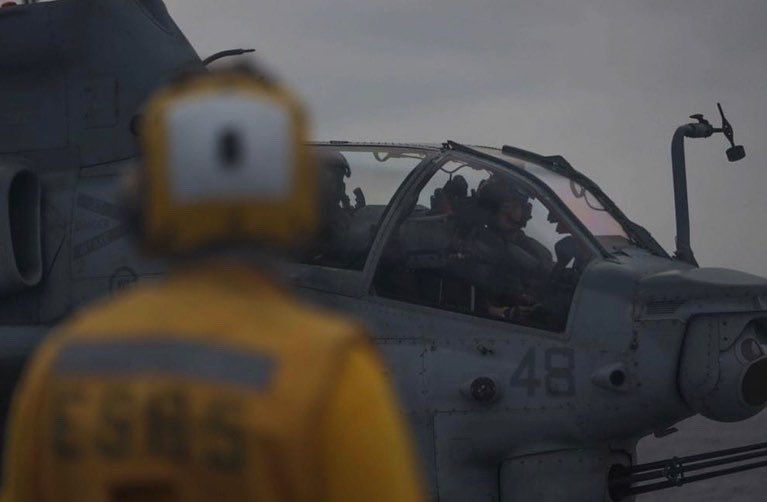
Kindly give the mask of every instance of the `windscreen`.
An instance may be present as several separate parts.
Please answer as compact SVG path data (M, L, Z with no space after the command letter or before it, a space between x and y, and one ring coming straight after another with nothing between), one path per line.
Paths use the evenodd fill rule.
M546 170L541 173L536 173L558 196L573 213L589 230L595 237L620 237L628 239L627 234L619 222L602 206L593 193L575 181Z
M304 263L333 268L359 270L363 268L384 216L395 194L404 181L427 156L425 151L402 148L386 148L324 145L315 147L318 158L320 194L319 210L321 217L319 234L299 260Z
M601 204L596 196L588 189L572 179L542 167L534 163L502 154L499 150L487 149L481 149L486 152L509 161L531 173L549 186L582 224L606 247L611 247L616 244L616 240L626 242L630 241L628 234L619 221Z

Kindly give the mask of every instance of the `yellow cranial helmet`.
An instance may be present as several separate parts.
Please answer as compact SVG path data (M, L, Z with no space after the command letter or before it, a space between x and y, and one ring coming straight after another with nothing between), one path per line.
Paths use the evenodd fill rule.
M181 80L158 92L147 104L142 120L140 139L143 152L143 172L140 178L142 239L151 251L168 254L187 253L222 244L254 241L282 247L298 244L314 231L316 220L316 195L315 174L306 143L306 117L300 102L286 89L245 70L203 74Z

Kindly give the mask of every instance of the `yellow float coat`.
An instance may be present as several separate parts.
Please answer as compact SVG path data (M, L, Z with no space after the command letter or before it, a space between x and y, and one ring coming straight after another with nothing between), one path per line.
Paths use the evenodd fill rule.
M420 479L408 434L378 360L361 328L343 319L299 303L277 285L246 266L220 263L177 273L157 284L140 286L114 300L97 304L75 317L46 340L29 365L15 397L7 432L3 500L23 502L396 501L422 501Z

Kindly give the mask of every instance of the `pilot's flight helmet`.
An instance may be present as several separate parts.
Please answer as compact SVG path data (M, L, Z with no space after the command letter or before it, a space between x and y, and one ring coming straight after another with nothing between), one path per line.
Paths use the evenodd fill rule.
M143 172L139 175L141 236L145 244L154 252L173 254L185 253L223 244L255 241L271 246L286 247L298 244L314 231L316 224L316 176L306 145L306 118L302 106L290 92L275 83L244 70L200 74L181 79L162 90L150 99L142 118L140 140L143 156Z
M467 197L468 191L468 183L464 177L460 175L456 175L448 180L443 187L443 194L450 199L463 198Z
M317 153L317 159L320 169L327 171L333 175L342 178L347 178L351 176L351 169L348 161L340 152L323 149Z
M316 159L318 167L319 184L319 188L322 210L326 210L331 207L339 206L347 209L351 208L349 198L346 194L346 187L345 178L351 177L351 169L348 161L340 152L324 149L319 149L316 154Z
M506 202L510 200L524 204L529 203L530 198L530 194L519 187L510 180L506 179L499 175L495 174L481 183L477 192L480 203L487 208L496 211Z
M516 224L523 227L532 217L532 213L531 194L515 183L511 180L495 173L478 187L478 198L480 206L494 215L498 214L506 204L511 202L522 209L522 213L515 213Z

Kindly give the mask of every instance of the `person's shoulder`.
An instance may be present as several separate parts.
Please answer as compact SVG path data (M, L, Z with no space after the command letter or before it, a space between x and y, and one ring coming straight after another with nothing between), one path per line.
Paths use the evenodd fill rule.
M58 353L70 344L97 338L109 338L113 332L122 330L123 321L127 320L134 316L141 304L151 304L152 299L146 297L153 295L156 288L146 285L140 287L136 287L115 297L108 297L95 300L88 305L77 310L68 318L64 320L45 336L35 355L36 365L46 367L51 364Z
M550 254L550 252L546 246L539 240L533 237L527 236L525 233L525 239L527 243L537 249L542 250L549 254Z
M515 241L537 248L545 248L545 246L537 239L526 234L524 230L520 230L515 236Z
M309 339L316 333L322 339L354 338L365 331L359 323L304 301L291 288L261 276L245 276L234 277L191 274L184 274L136 286L131 290L113 298L99 300L78 312L57 331L83 336L106 336L110 333L120 336L135 332L148 333L157 330L190 334L199 333L216 333L220 339L228 337L246 343L255 328L262 332L277 332L286 337L301 336L304 332Z
M240 276L228 281L226 277L220 277L206 281L197 294L198 298L208 298L208 303L200 308L197 314L203 317L227 319L227 325L231 327L232 332L249 332L257 328L263 332L279 332L282 337L290 337L327 339L350 338L364 332L360 324L353 320L309 301L278 277L273 277L263 273L254 273L248 274L244 273ZM179 294L192 295L190 287L179 289Z
M489 225L485 224L481 224L475 226L472 231L472 236L478 239L493 240L502 240L503 238L502 234L497 231L496 229Z
M340 334L346 336L357 336L367 332L362 324L354 319L332 310L310 303L303 299L294 295L289 296L290 307L293 312L292 320L306 327L311 327L315 333L331 333Z
M155 283L137 285L126 291L97 299L75 311L72 315L57 327L56 332L65 334L70 333L78 333L101 329L118 325L126 319L134 319L146 311L150 306L157 307L159 301L163 296L164 283L159 281Z

